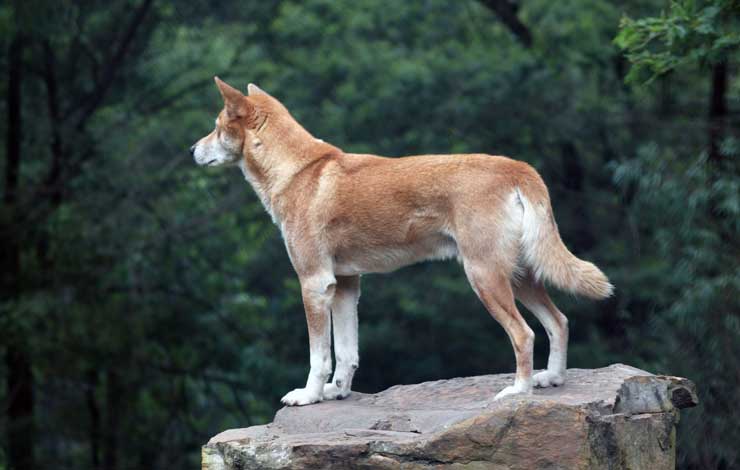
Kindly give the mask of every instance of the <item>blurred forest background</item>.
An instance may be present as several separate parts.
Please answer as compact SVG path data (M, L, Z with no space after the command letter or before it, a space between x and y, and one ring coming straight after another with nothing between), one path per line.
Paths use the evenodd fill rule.
M0 4L1 175L0 192L0 338L4 445L0 453L0 469L136 469L197 468L200 445L219 430L269 422L283 394L302 383L308 368L307 339L298 285L278 233L239 171L196 168L187 148L210 130L222 103L212 77L217 74L242 90L252 81L282 100L311 133L348 151L392 155L462 152L504 154L533 163L549 185L562 236L575 253L600 265L617 287L615 298L596 304L557 294L556 301L571 321L570 367L598 367L621 361L655 372L689 377L698 383L702 405L683 414L677 439L681 469L737 468L739 457L740 349L740 3L735 0L620 1L480 0L308 0L300 1L28 0ZM455 262L416 265L390 275L364 277L360 309L360 365L354 389L373 393L394 384L514 370L513 353L505 333L485 312ZM535 366L544 368L547 348L545 332L528 316L537 336Z

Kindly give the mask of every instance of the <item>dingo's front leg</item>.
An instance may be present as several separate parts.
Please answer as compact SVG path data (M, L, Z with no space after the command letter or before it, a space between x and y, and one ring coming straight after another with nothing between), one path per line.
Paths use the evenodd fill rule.
M310 351L310 370L305 388L293 390L284 396L281 401L287 405L305 405L318 402L323 399L323 391L331 370L330 308L334 297L336 281L333 275L327 273L300 277L302 293L308 328Z
M350 276L348 277L338 277L336 290L332 306L332 320L334 335L334 345L336 360L336 367L332 382L324 385L324 399L344 399L351 393L351 387L353 376L359 364L358 345L358 328L357 305L360 293L360 276Z

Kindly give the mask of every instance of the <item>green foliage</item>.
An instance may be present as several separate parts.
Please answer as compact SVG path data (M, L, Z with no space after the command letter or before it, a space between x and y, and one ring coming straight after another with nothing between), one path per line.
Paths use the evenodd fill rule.
M627 57L633 66L627 77L627 81L639 81L656 78L684 65L715 63L723 60L740 46L740 3L736 0L680 0L670 2L669 9L657 17L648 17L635 20L625 16L621 20L619 33L614 40L615 44L625 51Z
M716 154L670 142L645 144L637 149L636 156L613 164L615 183L621 187L627 201L628 218L639 241L641 263L630 289L638 296L645 296L651 316L641 325L631 325L631 335L639 339L637 353L649 368L692 377L699 384L702 401L699 412L686 415L679 438L679 465L689 468L732 468L740 459L735 443L740 437L734 423L724 419L740 397L737 386L740 378L729 365L740 361L740 243L740 171L737 134L721 135L721 129L735 124L722 110L737 99L736 91L715 74L712 81L710 135ZM680 67L684 77L701 65L737 63L737 53L740 42L740 5L736 1L672 2L668 13L636 20L623 18L615 43L625 51L633 66L626 81L650 81ZM644 278L650 279L649 292L641 293Z
M654 370L671 370L674 374L691 376L699 384L702 403L700 413L687 413L679 447L685 454L715 466L737 462L740 457L734 444L740 437L737 426L721 418L738 398L738 375L728 365L740 360L740 246L737 235L740 231L740 183L738 179L738 158L736 139L727 139L724 155L727 159L721 171L708 165L704 153L698 159L677 150L649 145L640 149L637 156L615 166L615 181L634 196L627 212L637 221L637 230L644 234L642 252L650 259L642 262L650 267L651 275L662 281L650 284L651 316L646 327L632 333L642 341L650 341L638 349ZM637 291L641 288L635 283L631 288ZM654 343L662 343L657 351Z

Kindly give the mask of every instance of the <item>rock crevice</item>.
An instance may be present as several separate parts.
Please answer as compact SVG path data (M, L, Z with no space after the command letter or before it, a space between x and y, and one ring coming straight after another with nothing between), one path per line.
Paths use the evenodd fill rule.
M698 401L694 384L683 378L653 375L645 371L620 364L598 369L569 369L564 387L535 390L534 395L508 397L495 403L491 398L513 379L511 374L459 378L392 387L376 394L353 393L347 400L325 402L305 407L282 408L270 424L226 431L214 437L203 448L203 470L284 469L505 469L565 468L570 469L671 469L675 468L675 431L680 409L696 405Z

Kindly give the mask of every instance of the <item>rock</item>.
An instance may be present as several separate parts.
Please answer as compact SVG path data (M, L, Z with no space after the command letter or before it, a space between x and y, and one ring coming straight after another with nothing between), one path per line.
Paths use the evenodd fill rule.
M569 369L564 387L536 389L532 395L508 397L494 403L493 396L514 380L511 374L479 376L396 386L376 394L353 393L347 400L326 402L304 407L286 407L279 410L272 424L225 431L212 438L203 449L203 470L284 469L467 469L675 469L675 429L679 416L678 409L697 405L695 385L687 379L655 375L626 365L616 364L605 368L591 370Z

